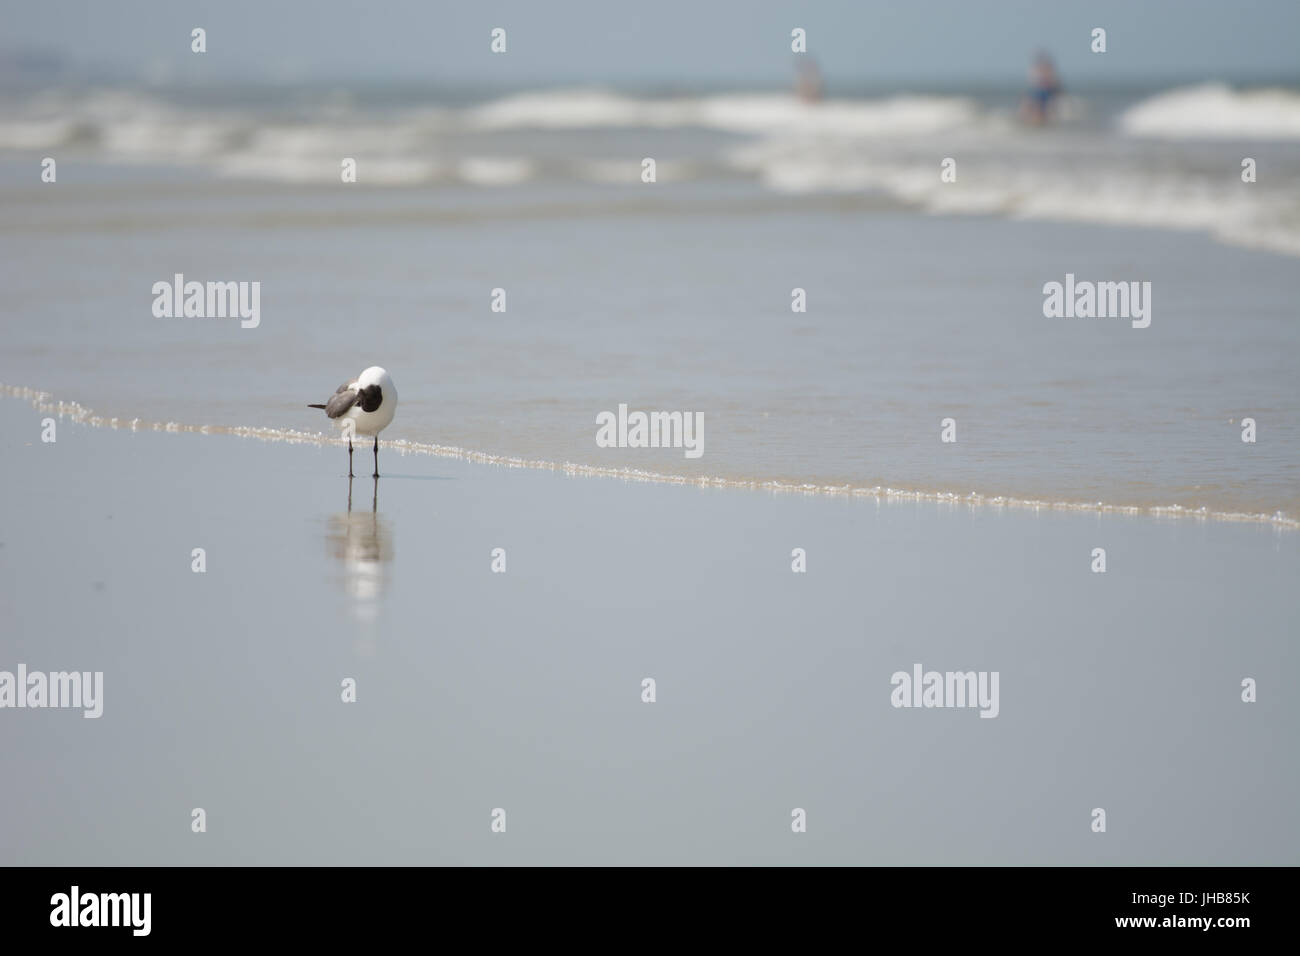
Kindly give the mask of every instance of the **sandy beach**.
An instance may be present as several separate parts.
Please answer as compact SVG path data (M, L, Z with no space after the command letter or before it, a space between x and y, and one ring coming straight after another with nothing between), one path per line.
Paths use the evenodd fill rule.
M1288 744L1300 713L1286 685L1299 662L1288 633L1299 617L1300 535L1263 525L861 501L625 482L384 452L385 477L348 482L343 448L59 424L55 443L41 442L43 414L13 397L0 401L6 477L0 550L6 669L103 671L103 716L92 720L73 710L8 710L0 726L8 773L0 857L15 864L584 864L1295 864L1300 846L1291 818L1300 790ZM1000 673L998 716L984 720L974 708L894 708L890 675L914 668ZM1093 547L1107 549L1107 573L1091 572ZM1258 702L1242 703L1244 677L1258 680ZM1090 813L1105 808L1108 832L1092 833ZM792 548L805 549L807 572L792 573ZM191 832L192 809L205 809L207 832ZM791 833L794 809L806 811L807 833ZM492 572L493 549L505 549L506 573ZM491 831L495 809L506 810L507 832ZM356 702L342 702L344 679L356 680ZM193 548L205 549L206 571L193 572ZM656 681L655 702L642 702L644 678Z
M660 0L653 10L586 0L476 4L399 0L337 15L308 4L224 3L191 13L151 0L13 5L0 50L0 866L711 865L1247 867L1300 865L1300 768L1293 739L1300 722L1300 86L1295 3L1101 2L889 5ZM1240 894L1264 889L1237 877L1111 893L1129 874L1087 871L1076 899L1034 874L973 875L1007 935L1030 927L1014 885L1034 884L1051 933L1138 912L1140 892ZM884 875L894 892L876 903L898 922L935 901ZM228 876L192 871L169 884L184 905L226 904L189 881ZM39 905L12 905L47 930L44 889L14 870ZM356 479L337 427L357 426ZM1212 924L1248 926L1244 903ZM182 916L159 886L159 920Z

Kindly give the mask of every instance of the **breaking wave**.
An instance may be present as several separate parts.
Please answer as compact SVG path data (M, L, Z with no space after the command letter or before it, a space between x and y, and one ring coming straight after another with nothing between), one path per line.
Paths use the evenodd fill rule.
M1300 139L1300 92L1283 89L1268 89L1237 91L1223 84L1205 84L1171 90L1145 100L1127 109L1119 118L1119 127L1129 136L1171 139L1219 139L1287 141Z
M338 182L341 157L357 158L360 180L371 186L404 187L441 184L500 190L548 180L598 184L639 183L641 156L660 134L701 139L685 157L659 151L660 182L736 180L776 195L814 194L872 196L938 215L968 214L1199 231L1231 244L1300 256L1300 191L1270 186L1300 179L1300 159L1290 150L1269 157L1269 180L1247 190L1206 141L1244 140L1287 144L1300 138L1300 93L1286 89L1240 90L1213 84L1170 90L1129 105L1108 118L1091 115L1086 100L1066 100L1062 123L1049 129L1024 129L1014 120L1012 96L982 103L965 96L905 95L805 103L788 94L736 93L708 96L638 97L600 89L563 89L515 94L478 104L451 106L406 103L365 109L346 97L326 96L298 107L187 106L139 91L52 92L0 103L0 150L81 152L109 162L187 165L221 177L310 185ZM950 155L960 161L956 183L941 183L937 164Z

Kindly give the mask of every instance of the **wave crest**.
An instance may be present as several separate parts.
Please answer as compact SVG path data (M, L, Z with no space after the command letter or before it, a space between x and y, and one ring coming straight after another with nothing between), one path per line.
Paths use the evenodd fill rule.
M1169 139L1300 140L1300 93L1283 89L1266 89L1237 91L1223 84L1203 84L1168 91L1149 98L1127 109L1119 118L1119 128L1129 136Z

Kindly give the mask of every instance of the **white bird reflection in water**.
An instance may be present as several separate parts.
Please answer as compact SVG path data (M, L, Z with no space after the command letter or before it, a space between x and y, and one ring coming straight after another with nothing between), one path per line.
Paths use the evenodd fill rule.
M349 478L348 512L329 516L327 535L328 550L338 562L343 593L347 596L349 609L358 626L355 650L361 656L373 656L375 652L379 609L387 587L387 566L393 559L392 533L388 521L377 513L378 479L374 479L369 509L353 507L353 481Z

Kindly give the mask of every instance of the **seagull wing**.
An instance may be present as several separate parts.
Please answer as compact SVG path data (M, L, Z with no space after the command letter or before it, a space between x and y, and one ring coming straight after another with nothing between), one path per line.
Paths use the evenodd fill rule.
M357 403L360 394L355 382L349 382L340 386L336 392L330 399L325 407L329 419L336 419L343 415Z

